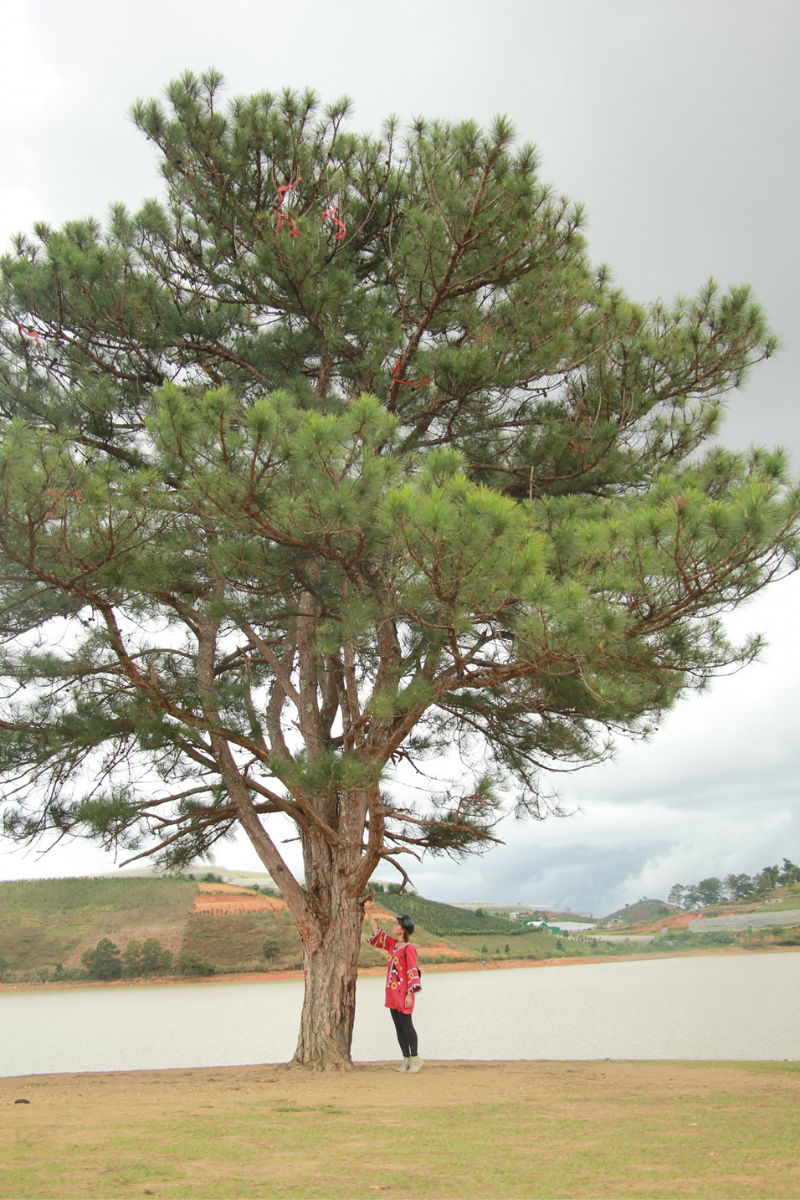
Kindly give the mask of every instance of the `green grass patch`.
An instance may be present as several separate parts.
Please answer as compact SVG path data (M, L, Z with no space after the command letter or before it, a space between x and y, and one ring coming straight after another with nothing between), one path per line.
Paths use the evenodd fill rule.
M433 1103L421 1080L396 1085L387 1072L363 1072L341 1079L336 1102L310 1103L288 1097L289 1080L238 1099L239 1087L201 1088L193 1110L176 1115L162 1086L161 1114L156 1116L135 1081L123 1114L97 1100L88 1122L75 1127L75 1111L55 1108L35 1127L18 1110L1 1133L0 1197L41 1200L58 1197L186 1197L198 1200L236 1200L243 1197L341 1200L385 1194L434 1200L454 1198L614 1197L791 1198L800 1191L800 1135L795 1064L730 1064L730 1072L719 1072L720 1064L627 1064L622 1072L602 1074L596 1064L527 1064L531 1072L507 1071L508 1100L483 1100L477 1071L474 1100L447 1102L447 1080L440 1074ZM555 1087L546 1072L565 1075ZM695 1077L709 1071L713 1087Z

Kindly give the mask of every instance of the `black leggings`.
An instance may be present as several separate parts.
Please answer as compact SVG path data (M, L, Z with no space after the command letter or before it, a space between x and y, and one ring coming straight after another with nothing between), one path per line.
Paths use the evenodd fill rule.
M418 1056L418 1040L410 1012L402 1012L392 1008L390 1012L394 1023L399 1044L404 1058Z

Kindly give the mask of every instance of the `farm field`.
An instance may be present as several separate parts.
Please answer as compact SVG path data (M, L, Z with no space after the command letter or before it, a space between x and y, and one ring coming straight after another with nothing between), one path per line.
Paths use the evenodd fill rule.
M418 1076L397 1077L387 1064L365 1064L346 1076L316 1076L269 1065L202 1070L44 1076L0 1080L0 1103L6 1116L0 1132L0 1196L32 1200L60 1197L180 1197L234 1200L239 1197L345 1198L400 1194L423 1198L505 1197L796 1197L800 1190L800 1064L621 1063L607 1062L429 1063Z

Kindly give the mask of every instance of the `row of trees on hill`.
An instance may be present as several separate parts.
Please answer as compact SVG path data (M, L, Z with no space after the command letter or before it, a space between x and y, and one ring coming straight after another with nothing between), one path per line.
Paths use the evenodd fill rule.
M193 948L184 946L177 958L155 938L148 938L141 942L131 938L123 952L109 937L103 937L93 949L85 950L80 961L91 979L108 981L123 978L134 978L172 974L195 976L214 975L218 968L207 956ZM271 961L273 956L283 951L281 943L269 937L264 943L263 956ZM6 968L5 960L0 955L0 975Z
M696 884L685 886L679 883L673 886L668 896L669 902L684 908L693 909L727 901L740 901L766 894L775 888L800 882L800 867L784 857L782 867L775 865L766 867L754 875L730 873L724 879L709 877Z
M82 964L92 978L106 980L147 975L163 974L173 967L173 954L163 947L158 939L150 937L141 942L135 939L130 939L123 953L111 939L106 937L101 939L93 949L86 950L81 957Z

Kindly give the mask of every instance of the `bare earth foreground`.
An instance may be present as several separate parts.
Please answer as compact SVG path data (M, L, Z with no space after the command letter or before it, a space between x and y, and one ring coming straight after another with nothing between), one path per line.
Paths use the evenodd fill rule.
M0 1195L4 1197L375 1197L431 1198L506 1197L797 1197L800 1193L800 1063L639 1063L607 1062L431 1063L417 1076L397 1076L391 1064L362 1064L346 1076L315 1076L278 1066L41 1076L0 1080Z

